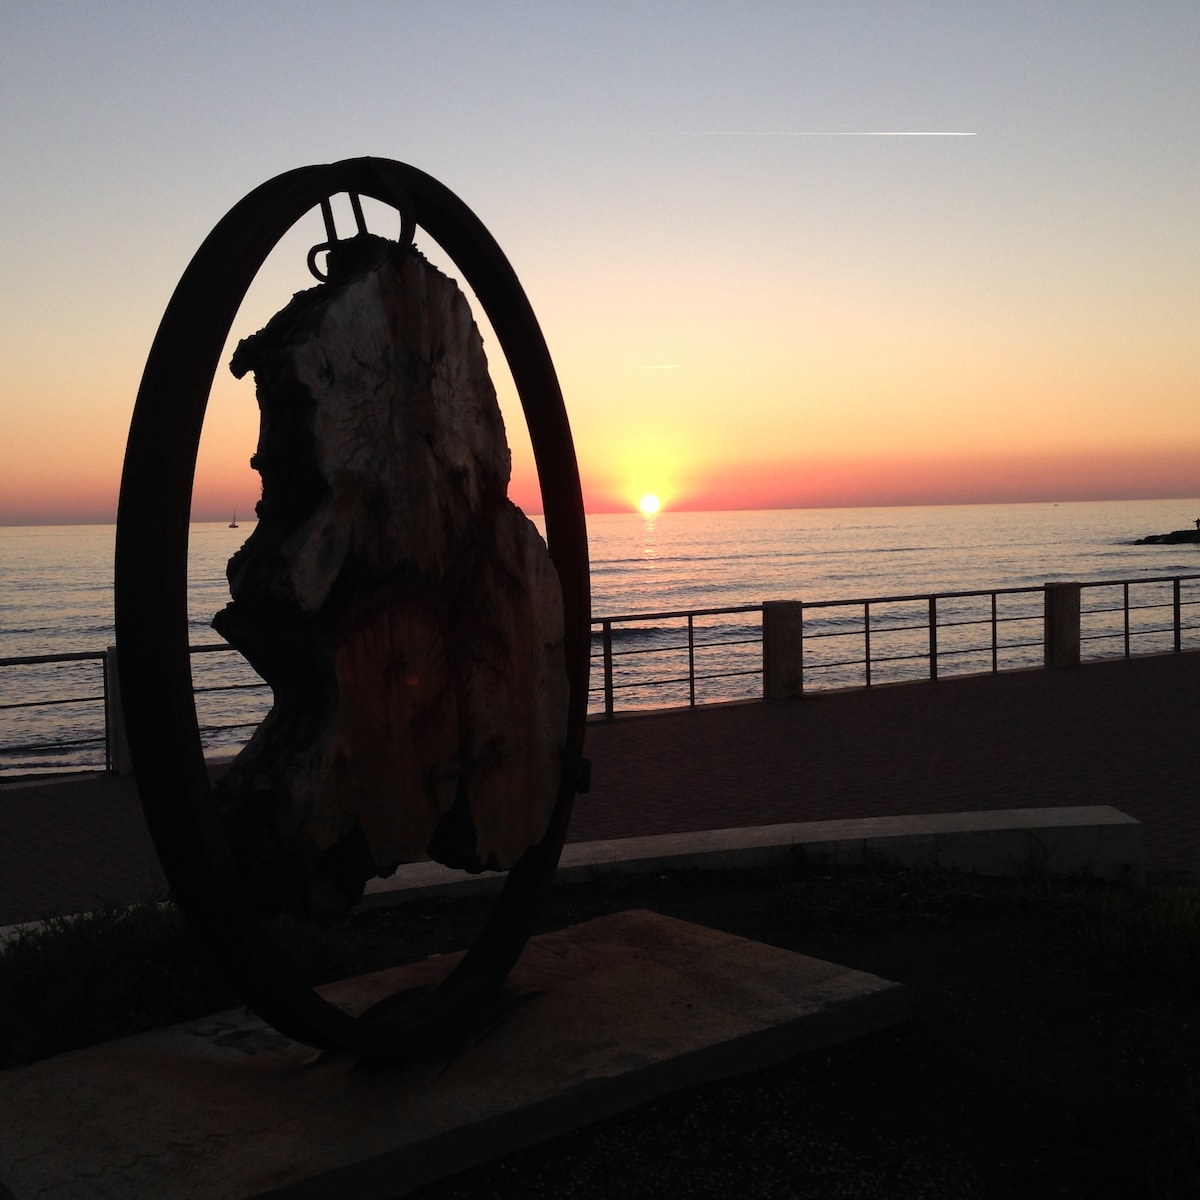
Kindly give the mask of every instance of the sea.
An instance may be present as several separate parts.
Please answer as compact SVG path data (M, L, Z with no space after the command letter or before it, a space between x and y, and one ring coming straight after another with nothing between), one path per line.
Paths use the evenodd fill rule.
M594 631L590 712L621 711L749 698L762 693L761 604L794 599L816 607L806 613L805 687L846 687L928 675L928 595L938 595L939 653L947 656L940 673L1037 665L1044 584L1052 581L1113 582L1114 589L1093 589L1105 653L1123 653L1110 603L1123 581L1200 574L1200 544L1134 545L1137 537L1191 527L1200 514L1200 499L756 511L601 514L588 517ZM113 525L0 527L0 778L105 767L103 654L113 642ZM235 652L221 648L210 619L228 600L225 565L253 527L222 523L194 523L189 540L189 641L201 649L192 657L198 719L208 753L232 753L243 743L270 707L270 692ZM1143 652L1170 648L1162 639L1162 586L1149 590ZM972 591L1000 593L999 657L992 647L991 596L949 597ZM89 655L64 661L27 663L12 660ZM880 601L908 595L916 601Z

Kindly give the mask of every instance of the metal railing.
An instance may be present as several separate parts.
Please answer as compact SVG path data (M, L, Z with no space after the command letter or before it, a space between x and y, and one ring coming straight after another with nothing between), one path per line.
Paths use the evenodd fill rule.
M1052 586L1025 587L788 603L799 615L793 662L794 693L1037 667L1048 661L1047 610ZM767 692L764 625L771 603L605 616L593 619L589 716L609 718L621 711L687 706L763 696ZM112 682L115 662L112 650L0 658L0 712L5 713L0 745L0 774L116 769L122 733ZM1077 589L1072 662L1200 649L1200 573L1129 580L1090 581L1066 587ZM261 720L270 704L270 689L243 661L210 668L210 656L237 653L226 643L191 645L199 727L206 750L234 749ZM66 715L47 739L38 711L59 708Z
M30 759L76 757L92 760L92 769L112 770L108 659L106 650L52 655L39 655L0 658L0 668L6 669L0 680L9 681L8 668L48 668L27 674L15 684L22 688L23 699L8 699L12 693L7 685L0 692L0 706L8 736L0 746L0 770L5 756L22 756ZM68 715L59 725L60 736L51 742L35 733L40 723L30 717L36 711L52 707L65 709Z
M1039 667L1046 663L1047 586L910 594L797 603L801 619L793 693ZM764 625L769 604L611 616L593 619L593 666L589 714L611 718L619 709L688 706L764 695ZM1077 662L1200 648L1200 574L1126 580L1087 581L1075 585L1086 600L1080 606L1076 639ZM704 637L696 636L698 618L712 619ZM669 665L656 670L655 659ZM696 666L703 653L705 668Z
M1015 669L1032 664L1031 659L1043 651L1043 588L1027 587L928 594L922 593L804 604L803 677L805 688L864 686L922 678L934 680L946 675ZM807 619L810 612L818 614L815 620Z
M1104 603L1104 597L1096 597L1094 605L1082 609L1081 616L1085 623L1080 635L1081 644L1120 642L1119 650L1098 650L1094 657L1132 656L1135 638L1141 653L1178 652L1193 645L1190 636L1200 630L1200 620L1187 621L1200 606L1200 575L1181 575L1082 584L1084 590L1106 589L1117 594L1116 602ZM1130 604L1130 587L1138 587L1143 603Z
M5 714L4 736L0 740L0 774L39 774L72 771L112 771L120 768L123 754L123 727L114 699L116 652L111 646L104 651L0 658L0 680L0 711ZM193 691L196 697L199 729L206 751L237 748L243 739L232 736L256 728L269 706L269 688L238 655L237 664L221 673L211 669L197 656L237 653L228 643L206 643L188 646L193 659ZM45 723L36 719L37 710L63 705L69 717L57 723L51 736L45 735ZM243 719L231 721L222 715L231 707L222 700L235 693L262 696L263 703L243 702L234 706ZM85 678L75 664L91 664L92 675ZM8 699L19 687L24 692L22 699Z
M601 686L590 688L590 698L602 697L602 715L613 717L618 692L646 701L666 695L666 704L698 704L698 688L715 681L762 676L761 664L740 661L753 655L738 655L736 647L761 646L761 604L634 614L592 619L593 679L598 675L595 669L596 648L599 644ZM630 664L635 659L644 664L647 658L665 665L666 675L650 673Z
M238 654L227 642L190 644L189 652L193 660L193 693L197 698L197 712L202 740L209 744L216 742L224 735L257 728L270 702L248 708L242 705L241 719L232 721L223 716L218 716L215 707L207 702L212 698L233 693L242 693L267 698L271 688L239 655L233 680L216 678L205 671L205 662L195 662L197 656L213 654ZM255 708L261 709L255 716Z

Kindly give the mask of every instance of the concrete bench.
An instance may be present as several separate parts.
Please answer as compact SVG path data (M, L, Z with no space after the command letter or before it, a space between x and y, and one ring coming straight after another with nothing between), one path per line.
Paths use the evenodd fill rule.
M804 822L567 844L562 854L557 879L577 882L608 874L652 873L675 869L722 869L754 867L782 862L801 853L809 862L843 866L927 867L992 876L1049 874L1141 882L1145 876L1143 824L1110 806L1075 806ZM363 904L374 905L416 895L465 894L495 890L503 883L502 875L467 876L430 862L405 865L389 878L369 882Z

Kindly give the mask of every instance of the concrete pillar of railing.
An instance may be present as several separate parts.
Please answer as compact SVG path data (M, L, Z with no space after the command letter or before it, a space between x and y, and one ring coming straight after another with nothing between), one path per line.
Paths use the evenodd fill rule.
M772 601L763 604L763 680L764 698L768 700L781 700L800 696L803 691L803 606L801 601Z
M1047 668L1073 666L1080 664L1080 600L1081 588L1079 583L1047 583L1045 587L1044 614L1044 663Z
M121 775L132 774L132 762L128 744L120 689L117 648L110 645L107 649L104 665L107 709L106 719L107 752L111 772Z

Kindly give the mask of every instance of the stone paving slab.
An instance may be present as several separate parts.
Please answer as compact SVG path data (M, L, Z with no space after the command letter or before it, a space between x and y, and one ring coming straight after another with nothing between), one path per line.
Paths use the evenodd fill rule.
M0 1178L17 1200L260 1197L392 1197L500 1154L615 1114L681 1087L763 1068L788 1058L883 1028L908 1017L912 1000L906 988L871 975L655 914L629 911L533 938L505 987L507 997L522 998L489 1033L451 1060L392 1065L360 1064L345 1056L316 1056L243 1013L229 1013L67 1055L0 1074ZM454 959L447 956L335 986L330 998L358 1008L385 991L427 983Z

